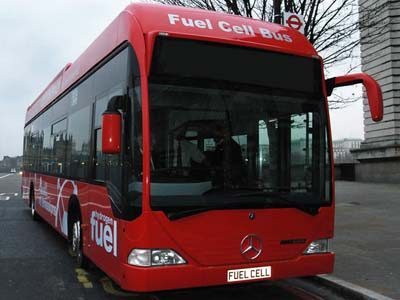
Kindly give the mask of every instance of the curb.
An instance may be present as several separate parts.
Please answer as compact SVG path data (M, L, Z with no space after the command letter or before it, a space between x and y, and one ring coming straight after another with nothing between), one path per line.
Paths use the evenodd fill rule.
M306 280L311 280L329 288L336 292L339 295L346 299L363 300L395 300L391 298L380 294L365 288L346 281L330 275L320 275L315 277L305 278Z

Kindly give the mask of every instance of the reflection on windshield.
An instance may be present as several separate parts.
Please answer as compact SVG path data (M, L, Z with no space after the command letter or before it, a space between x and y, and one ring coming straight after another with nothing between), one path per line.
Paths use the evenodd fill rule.
M151 164L151 204L154 209L176 209L184 207L226 206L230 203L249 205L266 205L267 199L276 198L281 200L276 203L313 204L329 201L324 193L326 161L325 124L322 100L296 96L287 96L222 89L191 87L154 83L150 87L150 112L152 141ZM279 194L281 197L272 197L272 193ZM259 193L251 195L251 191ZM288 201L282 201L284 196Z

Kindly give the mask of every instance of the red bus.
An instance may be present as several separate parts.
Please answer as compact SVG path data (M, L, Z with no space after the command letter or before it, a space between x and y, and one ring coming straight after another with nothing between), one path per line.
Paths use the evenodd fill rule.
M125 290L151 291L271 280L333 272L334 254L328 245L334 233L334 189L331 139L327 98L334 87L362 83L366 88L373 120L381 120L383 112L380 88L372 78L362 73L325 80L322 59L302 34L278 25L230 15L179 7L133 3L119 15L74 63L67 64L27 110L24 139L23 197L31 209L34 220L40 216L68 240L80 266L90 260Z

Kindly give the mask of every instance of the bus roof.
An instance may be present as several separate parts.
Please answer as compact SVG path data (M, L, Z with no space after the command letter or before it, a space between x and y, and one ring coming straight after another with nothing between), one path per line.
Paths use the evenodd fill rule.
M135 30L141 30L144 36L154 32L210 41L239 44L282 52L305 56L316 56L317 52L305 37L296 31L280 25L228 14L197 9L154 4L133 3L126 8L77 59L73 64L69 63L62 69L45 89L27 109L26 118L26 124L59 96L103 59L119 45L123 42L131 40L130 31ZM138 23L141 28L126 28ZM133 18L136 19L137 23L129 21Z

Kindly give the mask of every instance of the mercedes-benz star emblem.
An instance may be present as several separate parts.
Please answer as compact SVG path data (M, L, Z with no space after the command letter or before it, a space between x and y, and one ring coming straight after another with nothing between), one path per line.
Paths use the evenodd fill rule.
M241 242L240 247L241 254L246 258L250 260L253 260L260 256L262 252L262 241L257 235L253 234L250 234L243 238Z

